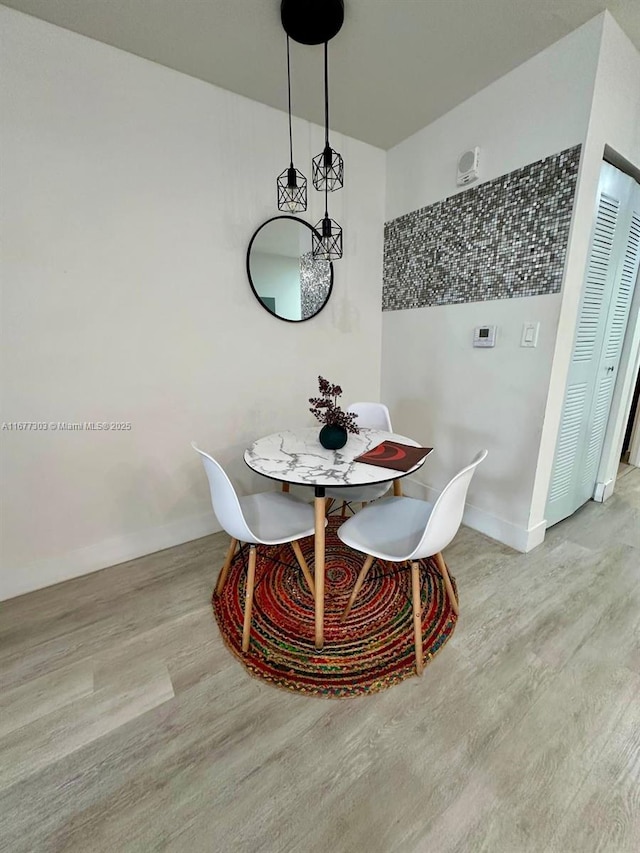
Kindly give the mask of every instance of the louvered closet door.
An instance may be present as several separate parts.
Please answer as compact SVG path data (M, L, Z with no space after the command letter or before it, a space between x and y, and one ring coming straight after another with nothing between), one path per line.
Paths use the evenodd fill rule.
M640 189L630 177L605 162L601 174L598 202L585 283L581 303L546 512L547 524L551 525L568 516L593 496L599 462L602 450L640 256Z

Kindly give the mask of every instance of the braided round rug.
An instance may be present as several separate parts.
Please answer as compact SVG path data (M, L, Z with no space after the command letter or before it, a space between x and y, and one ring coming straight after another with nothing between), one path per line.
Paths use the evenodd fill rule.
M375 562L345 623L339 622L365 558L348 548L337 538L336 531L342 519L332 517L326 529L326 545L324 647L320 652L314 646L314 601L289 544L258 548L249 653L241 651L247 557L246 550L236 555L221 595L212 597L213 611L226 644L251 674L281 687L307 694L338 698L378 692L416 674L409 572L400 570L399 565ZM442 579L431 559L422 562L423 652L427 663L453 633L457 618L451 608ZM313 573L313 537L299 541L303 553Z

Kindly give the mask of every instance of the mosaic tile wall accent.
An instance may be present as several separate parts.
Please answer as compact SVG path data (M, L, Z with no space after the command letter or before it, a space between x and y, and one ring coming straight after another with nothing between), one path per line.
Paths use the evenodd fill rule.
M411 212L385 224L384 245L383 311L556 293L560 291L581 148L576 146L424 208Z

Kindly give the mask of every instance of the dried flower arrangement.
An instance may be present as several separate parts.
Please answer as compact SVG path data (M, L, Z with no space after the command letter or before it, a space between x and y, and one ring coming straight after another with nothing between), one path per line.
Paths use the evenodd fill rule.
M338 397L342 395L342 388L338 385L331 384L320 375L318 381L320 396L309 399L311 413L322 423L341 427L348 432L356 434L360 432L355 420L358 415L343 411L337 404Z

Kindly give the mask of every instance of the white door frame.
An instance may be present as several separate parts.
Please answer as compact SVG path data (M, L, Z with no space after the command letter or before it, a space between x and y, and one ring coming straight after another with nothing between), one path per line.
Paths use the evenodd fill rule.
M593 497L594 501L606 501L613 493L625 434L630 412L640 361L640 271L637 277L624 340L613 398ZM640 456L640 429L636 421L632 445L635 440L636 451Z
M640 467L640 399L639 399L636 406L629 450L629 464Z

